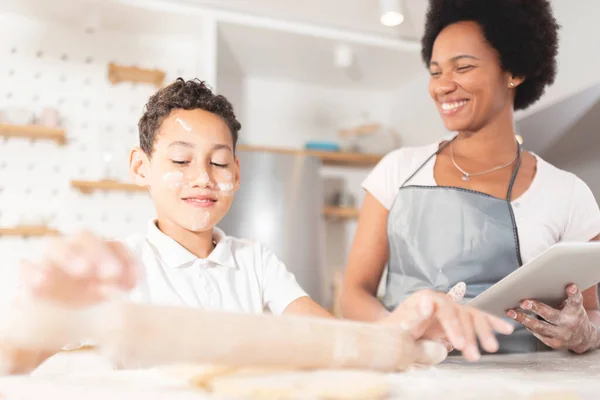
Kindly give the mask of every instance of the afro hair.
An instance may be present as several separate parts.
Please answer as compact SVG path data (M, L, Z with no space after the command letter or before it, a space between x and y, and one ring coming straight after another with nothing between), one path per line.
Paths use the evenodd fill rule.
M425 30L422 40L422 58L426 65L430 63L435 39L444 28L452 24L463 21L473 21L479 24L486 39L499 54L502 69L526 80L517 88L514 104L516 110L525 109L537 101L543 94L546 87L554 82L557 70L558 36L559 25L554 17L548 0L430 0L426 20Z

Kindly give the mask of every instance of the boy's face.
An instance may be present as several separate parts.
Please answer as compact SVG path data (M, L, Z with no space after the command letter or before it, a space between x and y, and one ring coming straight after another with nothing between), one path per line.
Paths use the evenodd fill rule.
M180 110L172 112L163 122L156 136L154 151L150 160L141 149L137 148L132 151L130 159L130 169L136 183L149 187L159 219L195 232L209 231L223 218L230 208L234 192L239 188L239 164L233 153L233 140L228 126L218 115L202 110Z

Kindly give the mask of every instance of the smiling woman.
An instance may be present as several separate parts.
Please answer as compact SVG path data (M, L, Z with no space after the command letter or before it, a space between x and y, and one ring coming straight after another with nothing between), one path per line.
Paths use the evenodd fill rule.
M431 76L428 90L447 129L457 133L453 139L422 147L402 148L387 155L375 168L363 184L366 193L341 295L341 306L345 316L363 320L379 319L402 303L413 292L427 288L445 292L459 282L467 283L466 300L471 299L559 241L590 241L600 233L600 210L588 186L573 174L560 170L521 147L516 138L514 111L527 108L538 100L555 78L559 28L548 0L430 0L422 46L422 56ZM554 318L545 325L540 325L520 312L509 312L518 330L510 337L500 339L500 352L528 352L543 348L540 344L582 352L598 347L598 303L597 292L595 286L581 293L575 287L565 292L569 306L554 312L536 302L523 304L524 309ZM375 297L387 262L388 268L386 292L381 305ZM565 337L572 326L581 334L575 339Z

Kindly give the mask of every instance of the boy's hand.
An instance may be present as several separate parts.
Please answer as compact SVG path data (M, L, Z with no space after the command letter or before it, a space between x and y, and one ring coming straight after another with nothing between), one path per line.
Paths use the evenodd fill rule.
M54 354L54 352L39 350L17 348L0 341L0 376L4 375L19 374L24 374L28 373L40 365L41 363Z
M122 244L115 242L107 242L90 233L85 232L70 238L61 238L55 239L50 243L42 260L36 263L28 262L23 263L21 270L21 281L27 291L35 297L50 300L74 307L84 307L92 305L107 299L111 296L134 288L138 278L138 271L136 262Z
M461 305L452 300L448 295L428 290L422 290L412 295L397 307L392 314L382 322L386 324L392 324L409 329L414 339L425 338L435 340L446 337L452 346L461 351L467 360L476 361L480 356L477 342L478 338L483 348L490 353L497 352L498 344L494 331L507 335L513 333L513 326L507 322L476 309L465 305Z
M112 296L134 288L138 278L137 264L122 244L115 242L106 242L91 233L82 233L71 238L56 238L50 244L40 262L24 262L21 267L20 288L12 307L17 313L20 307L29 303L28 298L44 300L70 307L84 307L91 306L108 299ZM0 375L29 372L61 348L50 349L22 348L3 339L0 342Z

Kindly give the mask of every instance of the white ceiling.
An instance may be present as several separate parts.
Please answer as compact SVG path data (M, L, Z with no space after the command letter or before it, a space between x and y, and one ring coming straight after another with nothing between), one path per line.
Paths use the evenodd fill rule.
M183 15L179 13L156 12L152 10L128 6L126 3L117 1L91 0L0 0L0 12L11 12L21 14L40 19L54 21L79 28L83 31L90 26L98 29L118 31L125 33L170 34L193 34L198 31L199 19L198 15Z
M297 22L312 24L347 30L379 35L391 38L401 38L413 40L419 40L422 33L428 0L404 0L405 20L399 27L384 27L379 20L379 0L174 0L181 3L196 4L211 8Z
M322 85L329 85L370 89L385 89L396 88L424 69L418 54L413 52L402 52L398 50L357 44L350 45L354 55L352 65L346 69L336 67L334 63L334 49L341 43L333 40L286 32L278 32L264 29L224 23L219 25L219 35L221 39L219 46L219 71L239 70L245 75L275 79L282 79Z
M201 11L213 10L287 21L374 35L390 39L418 40L421 36L427 0L405 0L405 21L399 27L385 27L379 21L379 0L0 0L0 11L8 11L75 24L83 23L92 16L99 16L104 28L124 31L168 33L190 33L195 29L193 21ZM195 9L199 12L187 14L189 21L182 21L186 11ZM173 13L164 12L172 8Z

